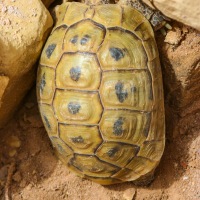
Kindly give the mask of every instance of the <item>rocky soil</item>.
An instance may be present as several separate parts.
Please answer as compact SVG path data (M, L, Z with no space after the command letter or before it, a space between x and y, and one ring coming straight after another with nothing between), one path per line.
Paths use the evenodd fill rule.
M200 33L190 28L177 24L172 24L173 28L166 36L156 33L162 66L165 92L166 124L166 147L164 155L158 168L157 168L154 181L147 187L137 187L130 183L126 183L109 186L102 186L87 180L82 179L68 171L66 167L57 160L53 152L53 150L42 123L37 106L35 92L35 88L28 94L24 102L12 121L0 132L0 199L5 200L13 199L14 200L97 200L194 200L200 199Z

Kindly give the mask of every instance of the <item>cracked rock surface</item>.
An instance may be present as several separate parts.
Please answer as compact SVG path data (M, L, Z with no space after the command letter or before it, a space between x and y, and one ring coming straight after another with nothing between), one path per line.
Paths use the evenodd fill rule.
M40 0L14 0L10 1L0 1L0 52L1 50L0 57L0 127L1 129L8 120L9 120L27 92L31 87L35 80L36 65L35 64L40 54L43 45L49 32L53 22L51 17L49 13L44 6Z

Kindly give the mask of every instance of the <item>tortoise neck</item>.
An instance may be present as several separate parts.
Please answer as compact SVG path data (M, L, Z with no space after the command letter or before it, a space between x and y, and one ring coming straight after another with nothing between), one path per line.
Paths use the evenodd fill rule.
M88 5L97 5L108 4L111 2L108 0L83 0L84 3Z

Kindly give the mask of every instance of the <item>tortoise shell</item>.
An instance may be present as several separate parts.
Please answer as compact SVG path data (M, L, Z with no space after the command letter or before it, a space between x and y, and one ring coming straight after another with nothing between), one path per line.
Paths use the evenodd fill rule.
M37 92L40 112L46 129L60 159L73 171L79 175L104 185L136 180L153 171L159 163L164 150L165 139L164 124L163 87L158 53L151 26L142 14L130 7L111 4L105 5L91 6L75 3L64 3L56 8L56 21L55 26L45 46L41 56L37 82Z

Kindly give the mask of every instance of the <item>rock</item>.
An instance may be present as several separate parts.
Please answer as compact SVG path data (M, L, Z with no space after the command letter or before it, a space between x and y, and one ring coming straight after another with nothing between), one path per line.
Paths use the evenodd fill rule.
M183 176L183 180L188 180L190 178L187 176Z
M27 182L24 180L22 180L19 185L22 189L23 188L26 186Z
M133 200L135 196L136 192L137 191L133 188L128 188L130 189L125 190L123 196L123 200Z
M2 128L6 122L10 119L17 107L27 92L33 84L35 80L35 72L36 66L35 64L40 54L43 45L50 31L53 22L51 17L49 13L44 6L40 0L29 1L25 0L18 1L0 1L0 47L1 51L0 58L0 128Z
M0 181L5 181L8 173L8 167L6 166L4 166L0 168Z
M18 170L12 177L15 182L20 182L22 179L21 174Z
M10 157L14 157L16 155L17 151L16 149L13 149L9 150L8 154Z
M167 43L174 45L178 45L179 44L181 40L184 36L181 32L181 29L177 28L178 29L168 31L167 35L166 36L164 41Z
M182 116L186 115L190 112L196 112L199 108L199 104L198 102L200 94L200 44L200 37L198 32L191 28L187 31L185 31L185 27L182 27L182 25L177 25L173 30L173 35L171 31L169 31L166 37L167 43L165 42L159 45L160 49L160 56L162 65L163 75L165 94L165 103L171 108ZM161 40L156 40L161 43Z
M143 0L143 2L151 6L152 7L154 7L161 11L163 14L170 18L183 23L192 27L198 30L200 30L200 11L199 0L175 0Z
M6 141L9 146L15 148L19 148L21 146L21 142L17 136L11 135L12 136L8 137L7 141Z
M55 0L42 0L43 4L48 8L54 1Z

